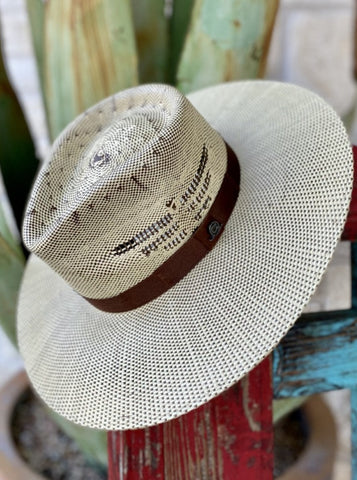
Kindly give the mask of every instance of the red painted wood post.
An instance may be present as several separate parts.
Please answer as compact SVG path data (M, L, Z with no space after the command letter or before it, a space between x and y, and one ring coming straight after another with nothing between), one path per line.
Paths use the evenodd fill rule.
M108 433L109 480L232 480L240 478L246 480L273 480L272 384L270 357L265 360L240 382L219 396L197 409L181 417L160 425L141 430Z
M357 241L357 146L353 146L354 166L354 170L355 174L354 176L352 196L350 207L349 211L344 230L342 236L342 240Z

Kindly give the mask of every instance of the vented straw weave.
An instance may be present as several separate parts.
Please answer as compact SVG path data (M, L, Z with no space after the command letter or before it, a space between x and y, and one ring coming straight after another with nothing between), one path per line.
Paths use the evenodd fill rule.
M317 96L301 88L277 83L250 81L217 86L191 94L189 100L238 155L241 168L241 188L237 204L225 229L215 248L178 284L155 300L135 310L120 314L108 314L95 309L75 291L109 297L120 283L124 288L151 271L133 266L116 280L111 279L111 267L90 261L92 249L106 245L113 249L123 241L115 236L115 203L99 196L108 191L111 200L116 185L115 172L119 168L124 179L132 157L141 162L147 151L160 191L158 206L146 204L149 195L132 182L128 195L139 196L141 208L133 208L129 198L124 197L118 231L127 226L128 235L146 223L136 217L162 218L161 201L179 195L181 179L185 186L195 173L205 143L212 161L209 168L212 172L224 152L223 143L175 91L157 85L129 91L106 100L71 125L55 144L53 156L45 166L35 187L28 214L35 208L31 218L47 209L46 217L25 222L25 241L53 267L33 255L29 260L20 295L18 311L19 344L31 380L35 388L50 407L77 423L103 429L126 429L139 428L168 420L199 406L237 381L269 353L292 325L313 293L331 257L341 232L349 204L352 181L352 152L344 127L332 109ZM162 152L164 169L147 145L161 128L165 132L165 125L173 128ZM131 101L145 105L144 120L140 113L113 123L113 108L126 110ZM59 192L60 186L44 186L48 176L62 182L65 193L52 196L60 202L53 205L61 212L51 211L50 192ZM98 174L86 180L88 166L96 157ZM166 114L173 106L181 112L171 125ZM152 98L161 99L160 113L152 115ZM154 133L146 123L151 114L155 125ZM116 156L116 149L125 149L125 160ZM101 197L100 212L89 206L89 201L96 205ZM182 174L182 164L191 164L191 169ZM96 137L99 126L103 129L103 138ZM156 184L154 173L150 179L150 189ZM215 176L219 180L222 171L218 165ZM194 152L188 162L184 152ZM80 233L74 234L78 221L81 226ZM54 267L71 285L53 271ZM85 213L85 206L92 210L92 215ZM139 132L131 138L130 131Z
M82 295L91 298L106 298L119 294L143 280L176 251L178 246L186 242L207 212L221 184L226 167L226 156L224 143L217 133L205 122L184 96L171 87L158 88L153 86L123 92L95 106L69 126L57 140L50 160L42 170L35 184L25 218L23 232L24 241L28 248L44 260Z

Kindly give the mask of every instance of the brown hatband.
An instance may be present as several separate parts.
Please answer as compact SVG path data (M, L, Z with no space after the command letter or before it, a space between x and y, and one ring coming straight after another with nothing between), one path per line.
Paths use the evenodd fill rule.
M226 143L227 153L227 168L219 191L209 211L201 224L189 239L166 261L148 277L129 289L113 297L101 299L92 299L84 297L91 304L102 311L113 313L125 312L138 308L153 300L168 290L181 280L216 244L221 235L234 207L239 194L240 176L240 169L238 160L232 149Z

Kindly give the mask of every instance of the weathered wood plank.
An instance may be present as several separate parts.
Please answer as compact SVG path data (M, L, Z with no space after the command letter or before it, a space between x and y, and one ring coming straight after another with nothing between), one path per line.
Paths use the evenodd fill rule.
M332 312L303 315L282 341L273 353L273 367L274 397L279 398L305 395L343 388L355 388L357 375L357 310Z
M354 169L355 174L354 177L352 195L348 214L344 230L342 234L342 240L355 241L357 240L357 172L357 147L353 145Z
M224 480L238 478L249 480L271 480L273 460L272 451L272 417L271 406L272 396L270 359L268 358L255 369L242 381L205 405L187 414L169 422L142 430L108 433L109 463L109 480L193 480Z
M77 115L101 99L113 93L137 84L137 59L131 9L129 0L116 1L112 0L49 0L45 5L45 31L44 74L45 94L49 117L50 133L53 138Z
M193 9L190 26L184 46L177 74L177 84L179 89L185 93L210 85L226 81L250 78L262 77L264 73L269 46L279 2L278 0L229 0L219 3L214 0L196 0Z

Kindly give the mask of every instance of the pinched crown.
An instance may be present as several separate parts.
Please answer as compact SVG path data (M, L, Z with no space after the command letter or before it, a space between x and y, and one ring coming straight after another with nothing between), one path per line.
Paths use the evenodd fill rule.
M26 246L54 269L81 295L91 298L107 298L126 291L150 275L189 239L202 221L218 193L226 168L226 154L224 142L183 95L174 88L162 85L148 85L127 90L102 101L80 116L67 127L55 142L50 156L43 166L32 191L24 221L23 236Z

